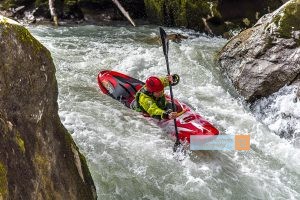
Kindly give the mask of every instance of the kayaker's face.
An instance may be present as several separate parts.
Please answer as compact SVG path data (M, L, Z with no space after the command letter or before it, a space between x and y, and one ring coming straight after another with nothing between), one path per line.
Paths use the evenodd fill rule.
M164 92L164 90L163 90L159 92L153 92L153 95L157 98L163 96Z

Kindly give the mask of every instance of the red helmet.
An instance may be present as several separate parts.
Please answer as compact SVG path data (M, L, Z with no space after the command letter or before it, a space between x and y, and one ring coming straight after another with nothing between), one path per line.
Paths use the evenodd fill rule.
M159 78L154 76L149 77L146 81L146 87L149 92L159 92L163 90L164 89L164 85L163 84Z

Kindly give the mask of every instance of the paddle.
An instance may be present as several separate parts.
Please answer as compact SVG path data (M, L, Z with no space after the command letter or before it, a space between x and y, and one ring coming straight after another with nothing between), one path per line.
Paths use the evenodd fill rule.
M168 75L170 75L169 63L168 58L169 42L168 43L167 35L163 28L159 27L161 39L163 50L163 51L166 61ZM178 148L181 144L179 140L178 131L176 121L176 119L174 119L175 130L176 136L176 141L173 148L173 151L176 152ZM169 89L170 87L170 93L171 97L172 107L173 112L175 112L175 106L174 102L172 89L172 85L170 83Z

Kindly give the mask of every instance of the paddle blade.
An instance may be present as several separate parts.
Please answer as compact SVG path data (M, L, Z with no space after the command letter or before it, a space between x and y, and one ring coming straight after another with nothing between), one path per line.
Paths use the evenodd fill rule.
M166 32L165 32L163 28L159 27L161 39L162 44L163 48L164 55L167 56L168 52L169 45Z
M179 148L180 150L181 148L181 144L179 140L177 139L173 147L173 152L177 152Z

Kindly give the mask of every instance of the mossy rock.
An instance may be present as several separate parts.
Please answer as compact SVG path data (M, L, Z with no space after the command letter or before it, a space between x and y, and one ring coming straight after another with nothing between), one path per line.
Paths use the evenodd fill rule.
M25 143L20 134L18 132L15 137L15 142L18 146L20 151L24 154L25 152Z
M163 24L174 26L183 26L197 29L202 31L203 25L202 17L213 16L220 16L220 14L217 10L217 1L209 1L209 2L202 0L171 0L167 1L161 0L144 0L147 15L149 20L154 23Z
M5 18L0 18L0 26L4 26L5 28L5 29L2 33L3 35L12 33L16 34L16 38L17 38L21 41L26 45L31 46L33 46L34 50L33 50L35 54L45 49L45 47L33 37L32 36L28 30L14 21L4 17ZM52 59L49 51L45 51L48 56L49 59Z
M8 128L4 119L1 118L1 115L0 118L0 133L3 134L1 135L5 137L5 136L8 132Z
M7 174L7 171L4 165L0 162L0 199L6 199L8 194L8 189L7 176L6 178Z
M67 131L62 125L58 115L57 97L58 93L57 84L55 76L55 67L49 51L31 35L27 29L16 22L7 18L0 16L0 61L1 71L0 75L1 83L1 88L0 97L3 101L0 104L0 199L30 199L34 197L37 199L76 199L96 199L95 187L84 158L76 148L77 161L71 147L76 145L73 141L71 146L71 137ZM14 157L9 160L9 168L7 159ZM65 133L69 138L64 138ZM77 163L81 163L79 168Z
M291 38L294 31L299 31L300 29L300 0L293 0L288 3L288 4L282 11L282 13L276 15L276 16L273 21L277 26L278 27L278 31L280 35L280 37L285 38Z

